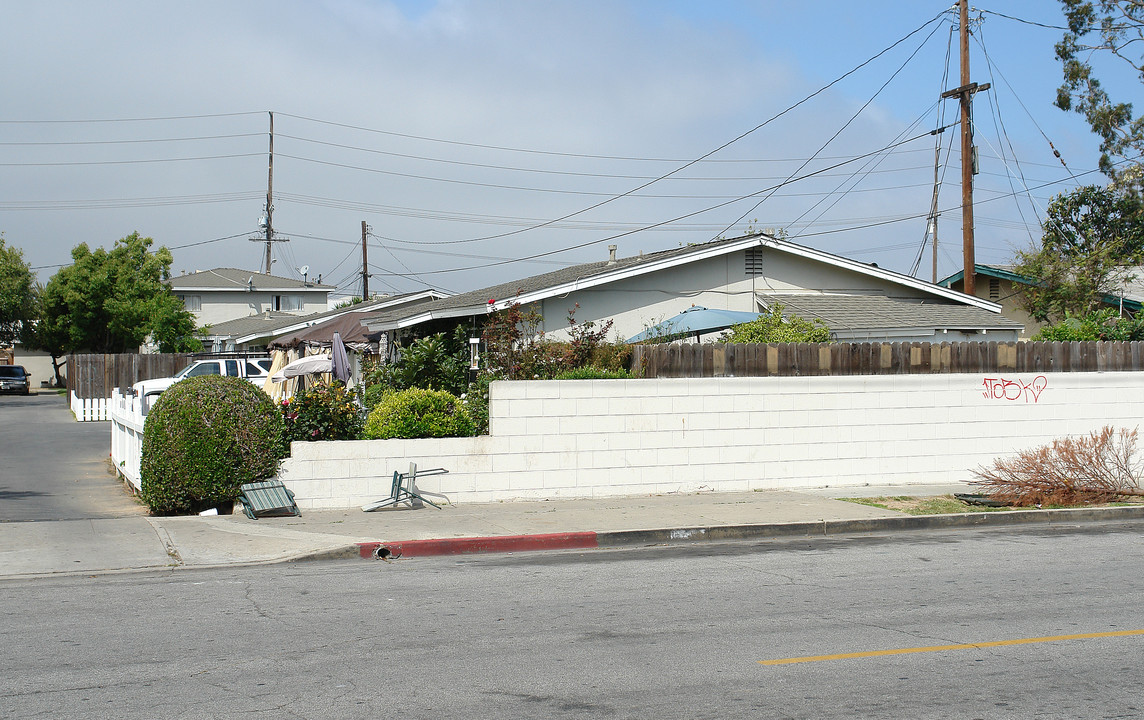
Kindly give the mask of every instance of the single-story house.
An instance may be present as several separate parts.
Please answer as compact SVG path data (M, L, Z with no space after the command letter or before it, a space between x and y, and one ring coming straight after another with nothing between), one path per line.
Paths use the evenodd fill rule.
M328 310L328 294L336 288L318 283L274 276L252 271L230 268L217 268L171 277L168 282L174 294L183 302L186 309L194 314L199 327L267 313L288 313L296 316L307 315Z
M1029 339L1047 325L1032 318L1021 305L1020 288L1036 284L1037 280L1015 273L1013 265L975 265L975 295L1000 305L1004 316L1025 326L1019 339ZM1134 279L1125 283L1119 293L1106 295L1103 301L1106 306L1133 315L1139 311L1144 303L1144 267L1130 269ZM964 271L960 271L939 281L938 285L960 291L964 289Z
M927 342L979 340L1015 341L1022 325L1002 316L1000 304L917 279L760 233L628 257L618 257L614 245L607 260L575 266L458 295L417 306L380 313L364 322L370 332L388 334L392 340L416 333L433 321L471 322L516 303L535 308L544 318L539 330L556 339L568 338L568 313L574 309L576 323L613 321L610 339L626 339L694 305L721 310L760 312L781 303L788 313L823 320L837 339L850 341Z
M214 352L244 351L259 352L266 350L274 339L304 332L308 329L329 323L338 323L350 317L349 324L357 329L356 335L364 336L361 320L379 312L411 307L446 297L444 293L434 290L424 290L393 296L380 296L364 302L302 316L292 313L267 311L257 315L242 317L212 325L199 335L207 348Z

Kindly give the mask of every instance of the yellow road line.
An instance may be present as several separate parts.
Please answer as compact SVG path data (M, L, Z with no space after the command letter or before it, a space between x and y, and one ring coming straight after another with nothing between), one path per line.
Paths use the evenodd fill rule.
M846 659L864 658L917 653L1010 646L1070 640L1119 637L1144 635L1144 629L1133 630L1050 636L986 642L895 649L777 659L758 661L762 665L780 665Z

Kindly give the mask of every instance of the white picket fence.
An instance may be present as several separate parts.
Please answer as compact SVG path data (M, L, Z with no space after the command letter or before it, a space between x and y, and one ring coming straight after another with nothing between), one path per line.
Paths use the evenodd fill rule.
M116 470L132 485L137 493L140 489L140 468L145 416L142 399L130 394L121 393L116 387L112 397L106 401L108 418L112 422L111 443L111 457Z
M70 394L70 407L78 422L105 421L110 419L111 398L78 398L73 390Z

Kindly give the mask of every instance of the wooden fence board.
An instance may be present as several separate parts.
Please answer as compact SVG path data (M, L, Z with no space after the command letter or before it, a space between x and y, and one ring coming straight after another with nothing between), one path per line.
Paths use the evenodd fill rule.
M978 373L1116 372L1144 370L1144 342L1099 342L944 343L867 343L719 345L706 344L638 345L633 348L633 369L644 377L772 376L947 373ZM83 368L73 373L69 364L69 377L84 377ZM105 381L93 378L88 381L96 385Z

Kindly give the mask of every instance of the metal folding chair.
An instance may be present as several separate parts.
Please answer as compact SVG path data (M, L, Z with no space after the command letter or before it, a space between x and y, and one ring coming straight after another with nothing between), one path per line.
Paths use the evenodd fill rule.
M265 482L242 484L239 499L245 513L250 519L256 519L261 517L300 516L301 514L294 500L294 494L280 481L275 480Z
M363 511L369 512L401 503L405 503L414 509L419 509L426 503L440 509L439 505L425 498L417 488L415 482L418 475L425 476L445 474L449 471L443 468L435 468L418 472L416 464L411 462L407 473L394 472L389 498L362 506Z

